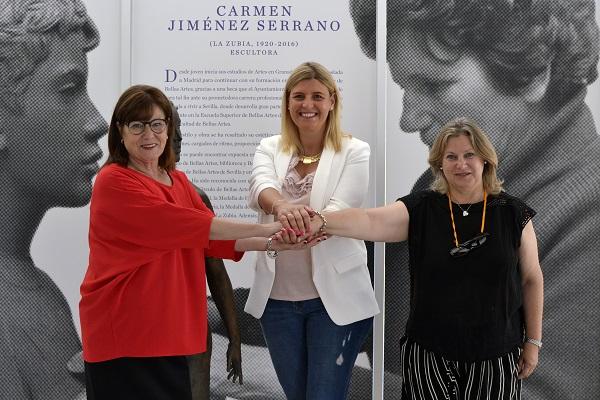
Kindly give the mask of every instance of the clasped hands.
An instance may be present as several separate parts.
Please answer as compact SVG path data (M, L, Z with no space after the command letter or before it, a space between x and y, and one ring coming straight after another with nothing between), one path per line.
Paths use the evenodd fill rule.
M305 245L311 247L325 240L330 236L319 230L323 222L310 207L303 205L299 205L287 203L283 203L276 207L275 214L276 220L282 224L282 229L273 236L273 240L288 244L296 245L300 243Z

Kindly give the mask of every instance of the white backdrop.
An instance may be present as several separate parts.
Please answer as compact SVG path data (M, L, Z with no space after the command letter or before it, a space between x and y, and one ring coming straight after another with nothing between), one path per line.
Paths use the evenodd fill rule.
M243 172L249 173L255 148L261 137L279 134L280 99L285 81L291 70L304 61L317 61L333 71L342 92L342 125L346 131L368 142L373 142L375 122L375 63L362 55L346 2L324 2L317 0L290 3L283 7L276 7L276 16L223 16L218 14L242 14L242 5L249 5L252 14L254 2L238 1L232 3L177 1L167 3L157 0L133 1L132 16L132 83L147 83L164 89L178 107L182 120L182 158L179 166L209 195L218 215L255 220L257 214L245 207L248 183L233 167L184 165L189 162L222 161L223 157L208 157L207 153L224 152L231 161L244 162ZM252 280L253 254L247 254L241 263L227 263L233 287L250 287ZM234 175L238 176L238 183L220 185L207 182L207 169L217 170L220 177ZM206 107L248 106L254 103L269 105L269 109L235 109ZM230 193L222 190L225 185L233 188L239 200L219 200ZM261 96L266 94L277 100L240 100L241 96ZM230 126L185 126L186 123L207 122L226 124ZM282 31L282 22L292 29L296 20L303 31ZM232 24L234 29L221 30L216 20ZM326 31L319 31L315 21L325 21ZM232 100L208 100L212 96L230 96ZM226 138L231 133L251 136L242 138ZM211 116L220 113L236 114L232 117ZM267 92L255 91L256 87L273 89ZM243 52L255 52L259 55L237 55ZM258 79L255 83L239 81L242 79ZM237 81L233 83L216 82L224 79ZM182 82L199 78L202 82ZM267 31L270 22L275 30ZM257 82L261 79L278 82ZM209 140L217 145L205 145ZM232 206L244 207L236 211Z

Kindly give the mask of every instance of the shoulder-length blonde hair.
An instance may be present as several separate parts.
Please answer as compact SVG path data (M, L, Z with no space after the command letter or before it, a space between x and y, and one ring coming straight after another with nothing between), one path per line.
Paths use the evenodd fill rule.
M281 105L281 125L282 147L284 152L298 153L302 148L298 130L291 117L288 107L290 93L297 84L304 80L315 79L322 83L328 90L330 95L335 100L333 109L330 111L326 122L325 137L325 142L324 146L333 148L336 152L341 150L343 133L341 129L340 116L341 109L340 94L334 78L328 70L320 64L315 62L305 62L294 69L288 78L285 87Z
M484 160L484 167L482 176L483 188L488 194L496 195L502 191L502 181L497 177L498 158L495 150L491 142L485 133L473 120L463 117L452 120L445 125L437 136L429 153L428 161L432 172L434 176L434 180L431 185L431 189L440 193L446 194L448 191L448 183L441 169L445 150L449 139L461 135L468 137L476 154Z

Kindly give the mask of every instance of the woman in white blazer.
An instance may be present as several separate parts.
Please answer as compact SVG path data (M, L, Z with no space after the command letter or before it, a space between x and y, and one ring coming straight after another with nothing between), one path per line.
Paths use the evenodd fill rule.
M372 326L373 316L379 312L372 288L367 266L366 248L363 241L337 237L323 238L324 242L315 247L289 255L270 250L258 253L254 280L245 310L259 319L278 378L288 399L334 400L346 398L351 372L358 353ZM309 216L304 206L320 211L331 211L361 206L368 189L370 148L367 143L342 133L340 126L340 98L338 89L331 74L320 64L311 62L302 64L292 72L287 81L282 102L282 134L262 140L256 151L250 185L249 205L259 213L260 223L280 219L289 229L289 240L300 240L307 235Z

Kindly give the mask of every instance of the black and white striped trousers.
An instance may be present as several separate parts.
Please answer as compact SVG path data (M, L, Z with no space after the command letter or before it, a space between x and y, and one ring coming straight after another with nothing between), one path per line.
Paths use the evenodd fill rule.
M521 400L521 380L517 378L518 370L517 363L521 350L517 349L496 359L476 362L460 362L447 360L443 357L424 349L416 343L403 339L401 343L401 357L402 387L401 400Z

